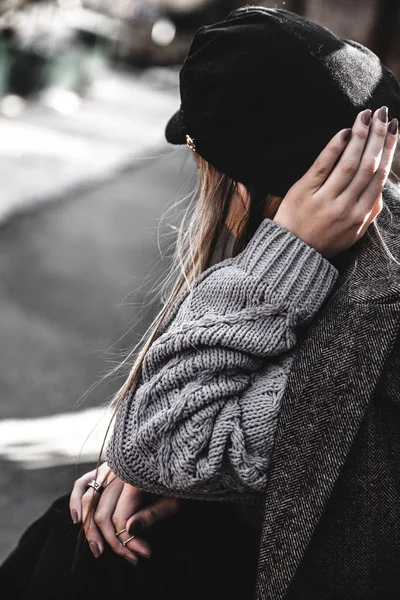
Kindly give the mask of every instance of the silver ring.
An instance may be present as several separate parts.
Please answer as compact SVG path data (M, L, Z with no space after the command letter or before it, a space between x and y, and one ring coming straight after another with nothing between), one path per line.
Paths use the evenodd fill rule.
M104 486L97 481L96 480L92 480L88 482L86 486L87 488L90 487L100 494L105 490Z

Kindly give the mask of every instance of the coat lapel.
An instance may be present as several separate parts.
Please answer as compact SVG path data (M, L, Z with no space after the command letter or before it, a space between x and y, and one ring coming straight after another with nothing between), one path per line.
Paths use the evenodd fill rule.
M328 499L376 388L400 327L400 268L388 271L386 256L381 249L377 249L376 239L368 234L357 245L356 259L350 262L339 278L328 302L314 321L299 345L283 398L268 486L265 497L256 592L256 600L279 600L283 599Z

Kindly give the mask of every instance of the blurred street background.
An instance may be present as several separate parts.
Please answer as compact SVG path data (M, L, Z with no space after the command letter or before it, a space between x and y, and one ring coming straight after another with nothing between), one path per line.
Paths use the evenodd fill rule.
M325 25L342 37L354 39L372 48L400 79L400 1L394 0L302 0L243 2L232 0L69 0L47 1L0 0L0 520L0 562L9 553L28 524L38 517L57 496L69 492L76 477L94 466L108 422L107 402L122 382L123 374L103 379L137 342L159 308L152 300L152 291L168 265L176 223L172 203L192 190L196 171L190 149L169 147L164 140L165 123L179 107L178 73L197 27L216 21L244 3L292 10Z

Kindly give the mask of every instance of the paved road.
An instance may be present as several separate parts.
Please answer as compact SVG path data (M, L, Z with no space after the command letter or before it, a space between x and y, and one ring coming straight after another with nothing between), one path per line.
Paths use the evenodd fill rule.
M0 152L2 183L0 202L0 222L19 212L39 203L52 202L69 195L76 187L113 177L123 168L142 161L163 143L165 122L179 106L178 73L175 68L161 69L154 68L137 74L106 70L95 79L84 100L77 104L72 112L59 112L68 108L69 96L64 97L62 90L53 90L54 97L50 106L45 102L46 96L26 105L22 112L12 118L0 115Z
M159 158L143 161L139 167L125 172L115 179L14 220L0 230L0 394L0 560L8 553L25 527L43 511L53 498L68 491L77 474L91 464L96 443L82 457L78 469L76 455L98 418L98 408L118 387L119 379L97 385L89 394L85 394L117 361L121 349L131 347L145 329L156 307L149 307L149 292L168 261L161 263L157 239L157 226L161 215L177 194L190 184L194 173L193 164L186 149L172 150L163 148ZM160 230L161 236L166 230L166 218ZM131 326L133 330L118 342Z

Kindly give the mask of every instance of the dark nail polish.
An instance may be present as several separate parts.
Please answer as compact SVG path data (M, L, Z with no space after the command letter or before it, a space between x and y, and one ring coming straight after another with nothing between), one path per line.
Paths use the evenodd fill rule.
M125 557L125 561L126 560L131 564L136 566L138 561L130 557Z
M136 535L138 533L143 529L143 525L142 521L139 520L132 523L129 529L129 533L132 535Z
M378 114L378 118L384 123L386 123L388 119L388 108L385 106L384 106L379 110Z
M72 520L74 524L77 524L79 522L79 518L77 513L74 509L72 512L71 510Z
M398 120L395 118L391 120L388 126L388 130L391 134L396 135L398 134Z
M94 542L90 542L89 545L92 552L96 559L97 558L100 556L100 551L98 545Z
M368 109L364 111L361 118L362 122L364 125L369 126L371 119L372 111L369 109Z
M352 129L350 128L348 129L347 129L343 132L343 136L342 136L344 141L347 142L349 141L352 135Z

